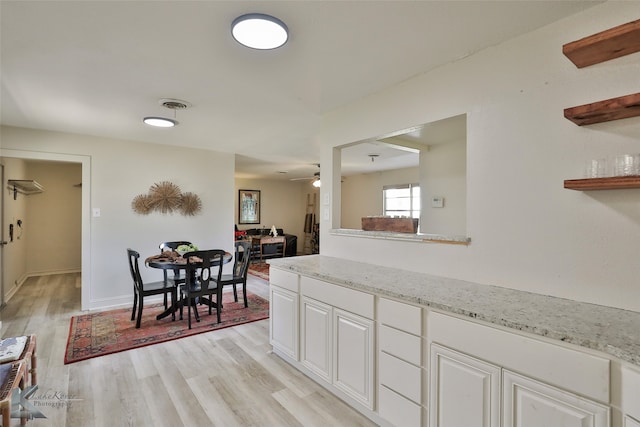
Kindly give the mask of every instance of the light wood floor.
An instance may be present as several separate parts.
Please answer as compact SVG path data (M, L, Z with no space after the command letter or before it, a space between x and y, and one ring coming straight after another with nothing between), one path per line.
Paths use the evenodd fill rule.
M238 426L370 426L374 424L270 352L268 340L268 320L261 321L66 365L63 360L71 315L80 314L80 275L75 273L29 278L1 312L3 337L37 334L38 374L39 389L32 399L47 418L30 420L27 425L32 427L47 426L89 427L94 426L165 426L169 427ZM251 291L266 298L268 294L268 283L250 275L249 286ZM11 425L19 425L17 418Z

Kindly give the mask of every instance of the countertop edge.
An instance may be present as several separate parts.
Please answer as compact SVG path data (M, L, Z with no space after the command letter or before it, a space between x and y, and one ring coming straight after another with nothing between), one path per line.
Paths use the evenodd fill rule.
M620 330L603 319L595 318L592 325L583 325L584 319L574 318L566 311L562 314L564 322L573 325L574 333L570 333L567 327L549 325L542 321L536 322L524 321L517 316L517 311L503 316L496 312L492 314L480 307L476 310L465 307L464 301L458 304L445 302L427 296L430 287L454 286L459 285L472 287L465 291L500 295L505 294L527 300L572 307L571 314L579 311L603 313L609 319L618 319L622 313L631 318L632 327L638 326L636 331L640 330L640 313L523 291L444 278L392 268L339 259L320 255L298 257L274 259L268 261L273 267L354 289L458 315L473 320L477 320L503 327L598 351L640 367L640 352L634 351L640 348L640 337L636 337L636 342L629 342L627 338L634 336L631 330L628 335L618 339L619 343L605 332L613 329L624 335L624 331ZM408 287L396 289L382 285L386 282L375 278L375 274L403 275L413 282L420 281L420 290ZM322 264L324 260L327 265L338 264L350 267L350 273L357 276L358 269L363 269L362 280L358 280L341 277L331 272L331 267ZM591 333L586 330L591 327L598 327L599 331ZM488 300L495 305L500 302Z

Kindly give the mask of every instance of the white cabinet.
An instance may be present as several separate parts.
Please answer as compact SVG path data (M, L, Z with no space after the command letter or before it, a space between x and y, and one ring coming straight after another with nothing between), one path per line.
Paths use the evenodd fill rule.
M333 336L334 350L334 369L333 381L335 386L342 391L371 409L373 408L373 372L374 328L373 321L343 310L334 308L334 332Z
M394 426L411 427L418 427L422 425L422 381L423 377L422 362L422 308L384 298L379 298L378 303L378 412L380 416Z
M430 427L469 426L537 427L542 426L565 427L608 427L610 423L610 365L609 360L561 346L449 316L430 312L428 320L428 340L430 351Z
M640 427L640 368L617 361L606 355L524 332L440 311L436 308L418 305L360 291L367 288L343 286L306 276L272 266L270 273L270 341L276 353L379 425L409 427L610 427Z
M298 313L299 307L298 284L298 275L278 270L272 268L270 272L270 342L274 349L284 356L296 361L298 360L298 353L299 322Z
M503 373L503 393L504 399L503 408L504 426L530 427L547 426L569 427L573 426L586 427L609 427L609 408L605 406L579 396L506 370Z
M621 370L622 407L623 412L625 415L624 427L640 427L640 370L627 366L623 366Z
M332 307L328 305L306 297L302 297L301 302L301 363L306 367L328 382L332 382Z
M501 393L500 386L501 368L436 344L432 344L430 369L431 375L430 403L430 427L500 427L500 399ZM538 426L554 424L538 424Z
M308 277L300 277L301 307L300 329L301 333L301 365L342 393L368 409L374 409L374 356L375 342L373 314L374 310L374 299L372 295L339 286Z
M294 360L298 360L298 295L290 291L273 286L270 287L270 342L272 346Z

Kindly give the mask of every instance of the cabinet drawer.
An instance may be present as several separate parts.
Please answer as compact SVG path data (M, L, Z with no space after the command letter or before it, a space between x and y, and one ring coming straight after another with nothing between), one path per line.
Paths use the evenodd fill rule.
M373 295L308 277L302 276L300 282L301 293L311 298L345 310L369 319L373 319L374 315L374 297Z
M383 352L379 352L379 378L380 384L385 386L408 398L417 403L421 403L421 369L415 366Z
M640 371L634 370L628 367L624 366L622 368L622 406L623 412L635 418L640 419Z
M413 335L383 325L379 327L379 348L380 350L416 365L421 365L421 337Z
M422 309L418 307L394 301L388 299L380 298L378 304L378 318L380 323L386 325L408 332L415 335L421 335L421 317Z
M391 423L396 426L409 427L417 427L421 426L421 406L418 405L383 386L379 386L379 399L378 412L380 416Z
M606 359L580 351L481 324L434 312L429 312L427 324L429 340L470 355L514 371L520 372L528 376L573 392L584 395L599 402L609 403L610 395L610 362Z
M270 283L294 292L298 293L299 291L298 280L299 276L295 273L285 271L277 269L272 266L271 265L269 275L269 279Z

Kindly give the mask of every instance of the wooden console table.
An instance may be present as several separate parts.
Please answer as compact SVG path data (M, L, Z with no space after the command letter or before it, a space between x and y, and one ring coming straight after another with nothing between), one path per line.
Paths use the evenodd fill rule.
M285 256L286 240L285 236L278 236L274 237L270 236L252 236L251 239L252 243L252 247L259 247L260 260L262 263L263 259L263 246L270 244L282 244L281 251L281 255L279 250L276 250L276 256Z

